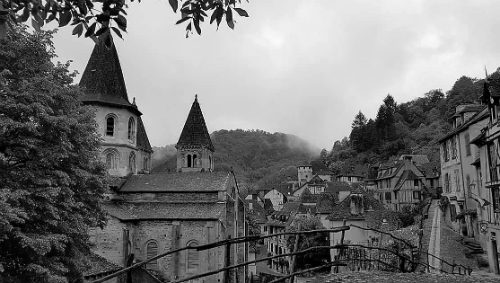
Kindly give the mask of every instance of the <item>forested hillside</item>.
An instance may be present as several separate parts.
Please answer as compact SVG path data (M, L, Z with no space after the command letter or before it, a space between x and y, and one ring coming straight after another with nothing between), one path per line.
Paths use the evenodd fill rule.
M368 164L374 164L392 159L402 154L426 154L431 161L439 161L439 150L438 139L451 129L450 118L454 113L455 107L462 104L479 103L484 81L462 76L455 83L450 90L444 93L439 89L431 90L415 100L398 104L391 95L387 95L379 109L376 117L368 119L361 111L355 115L350 136L335 142L331 150L323 149L320 155L323 162L335 173L345 173L355 167L366 173Z
M214 156L215 166L215 170L228 170L233 169L237 175L240 183L267 188L277 185L280 181L285 180L289 176L296 177L296 166L301 164L308 163L313 159L317 158L318 149L296 136L280 133L270 133L259 130L247 130L222 130L211 133L211 138L216 150ZM173 145L169 145L165 147L154 147L153 166L155 171L175 170L175 149Z

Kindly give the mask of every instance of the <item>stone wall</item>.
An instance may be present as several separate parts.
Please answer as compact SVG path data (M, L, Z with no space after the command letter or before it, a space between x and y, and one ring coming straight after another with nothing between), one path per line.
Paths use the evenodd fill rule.
M104 229L98 228L90 229L89 233L91 242L94 246L92 249L95 253L107 259L107 260L120 266L125 266L124 244L123 237L123 232L127 227L127 225L121 222L117 218L110 217L106 226Z

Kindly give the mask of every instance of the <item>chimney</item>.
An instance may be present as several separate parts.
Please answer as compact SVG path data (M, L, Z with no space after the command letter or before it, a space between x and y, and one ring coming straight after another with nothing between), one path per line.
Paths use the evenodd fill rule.
M406 169L410 169L410 165L412 164L412 156L410 155L407 155L403 156L403 157L405 168Z

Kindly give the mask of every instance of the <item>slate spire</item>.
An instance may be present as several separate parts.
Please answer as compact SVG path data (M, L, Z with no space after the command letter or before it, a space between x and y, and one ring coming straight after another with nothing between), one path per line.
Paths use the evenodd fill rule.
M84 71L79 85L85 88L85 95L82 99L82 101L91 103L108 104L129 108L138 112L137 107L129 102L127 92L123 75L116 48L113 42L109 48L104 45L104 40L100 40L96 44L93 50L90 58Z
M184 148L191 148L204 147L214 152L214 147L210 138L202 112L196 95L185 124L176 147L177 149Z

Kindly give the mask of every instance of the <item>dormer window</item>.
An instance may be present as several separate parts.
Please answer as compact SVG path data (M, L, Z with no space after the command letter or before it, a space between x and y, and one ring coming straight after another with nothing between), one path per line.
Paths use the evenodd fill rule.
M106 117L106 136L114 136L115 120L115 116L112 114L108 114Z
M128 127L128 138L129 140L134 141L135 139L135 119L132 117L129 118Z

